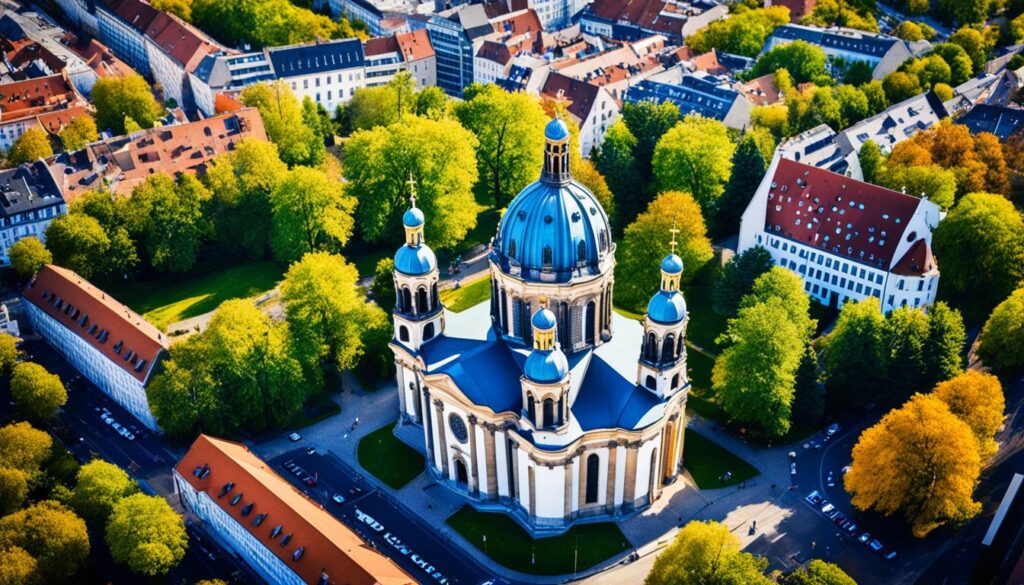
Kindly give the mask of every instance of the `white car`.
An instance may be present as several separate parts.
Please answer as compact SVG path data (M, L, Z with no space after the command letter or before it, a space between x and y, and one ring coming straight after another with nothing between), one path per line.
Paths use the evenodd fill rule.
M332 498L332 501L339 505L343 504L345 502L345 498L339 494L335 494Z
M292 433L288 435L288 439L293 442L296 442L301 440L301 436L297 433L292 432L294 433Z
M837 433L840 427L837 423L832 423L826 430L826 435L830 437Z

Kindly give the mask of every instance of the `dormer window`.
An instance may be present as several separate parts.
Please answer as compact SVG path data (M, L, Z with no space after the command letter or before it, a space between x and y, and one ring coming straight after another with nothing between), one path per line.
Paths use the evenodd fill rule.
M283 525L277 525L271 530L270 534L270 538L275 538L281 533L283 529Z

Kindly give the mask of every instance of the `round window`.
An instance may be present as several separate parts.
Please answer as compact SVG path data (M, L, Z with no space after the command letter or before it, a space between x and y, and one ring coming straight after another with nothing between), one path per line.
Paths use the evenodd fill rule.
M452 433L455 438L462 443L466 443L468 440L468 432L465 424L462 418L455 414L451 414L449 418L449 426Z

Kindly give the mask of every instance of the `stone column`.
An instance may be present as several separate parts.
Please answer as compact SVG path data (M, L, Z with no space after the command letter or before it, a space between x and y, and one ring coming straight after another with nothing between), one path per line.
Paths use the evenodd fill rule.
M624 485L623 504L632 507L635 499L635 494L637 469L637 465L639 442L626 443L626 463Z
M488 499L498 499L496 461L495 436L496 426L487 422L483 423L484 431L484 444L486 465L487 487L487 491Z
M564 463L563 468L565 473L564 478L564 486L563 490L564 502L564 520L567 522L571 520L573 515L572 504L573 459L570 456Z
M444 405L443 401L439 399L435 399L433 403L435 407L435 412L434 421L437 426L439 446L439 450L437 457L441 470L441 476L445 478L449 477L448 453L447 449L444 416Z
M471 494L477 495L479 487L479 475L478 462L476 448L476 429L478 420L475 415L470 414L467 418L469 425L469 429L470 453L471 463L468 469L473 471L470 474L468 487Z
M617 467L617 451L618 441L609 441L608 446L609 452L607 466L606 498L605 507L609 512L613 511L615 507L614 500Z
M423 425L427 458L427 463L436 467L432 428L432 418L429 411L430 399L430 393L428 388L424 388L421 394L420 399L423 416Z
M406 424L409 419L406 396L408 389L408 382L405 378L406 369L400 360L396 360L396 379L400 404L400 411L399 424Z

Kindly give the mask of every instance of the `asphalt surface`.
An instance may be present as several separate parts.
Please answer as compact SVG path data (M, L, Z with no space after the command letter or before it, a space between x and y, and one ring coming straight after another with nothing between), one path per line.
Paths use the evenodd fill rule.
M308 454L305 448L300 448L267 461L275 471L286 478L369 542L373 547L393 560L419 582L443 585L476 585L492 579L486 570L467 556L459 553L459 547L424 523L412 512L365 481L356 471L329 452ZM303 484L300 478L286 468L286 463L298 465L304 473L316 475L316 485L311 487ZM335 503L332 499L337 494L346 499L342 504Z

